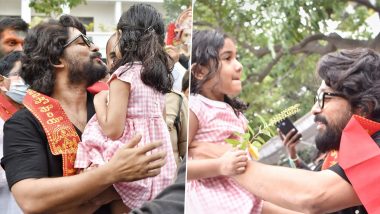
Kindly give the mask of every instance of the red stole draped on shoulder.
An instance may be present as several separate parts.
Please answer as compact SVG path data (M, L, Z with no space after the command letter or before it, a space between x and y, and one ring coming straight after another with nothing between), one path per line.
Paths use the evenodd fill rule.
M322 170L328 169L329 168L334 165L338 163L338 151L336 150L331 150L333 151L329 151L326 155L322 166Z
M0 117L5 121L9 119L18 109L5 97L6 96L0 93Z
M52 98L37 92L29 89L24 99L23 103L32 113L38 120L42 125L47 137L50 148L53 155L62 155L63 176L75 175L76 170L74 169L74 165L78 144L80 139L74 127L68 118L58 101Z
M359 116L354 114L343 131L341 141L339 153L339 163L345 172L362 203L365 207L368 213L380 213L380 149L371 136L372 135L380 130L380 123L375 122Z

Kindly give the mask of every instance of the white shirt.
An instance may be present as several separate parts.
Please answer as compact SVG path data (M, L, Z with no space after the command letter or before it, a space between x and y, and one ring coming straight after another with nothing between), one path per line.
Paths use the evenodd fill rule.
M182 91L182 79L184 75L187 70L178 62L174 64L173 70L172 72L174 79L173 89L180 92Z

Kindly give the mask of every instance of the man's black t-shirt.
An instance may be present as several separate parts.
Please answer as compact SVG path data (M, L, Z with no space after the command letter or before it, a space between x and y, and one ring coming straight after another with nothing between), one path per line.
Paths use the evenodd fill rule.
M28 109L24 108L14 114L4 125L4 156L1 161L1 165L5 169L9 188L10 188L18 181L30 178L61 177L63 176L62 165L62 155L52 155L47 138L42 126L32 113ZM95 113L93 102L93 95L88 93L87 98L87 122ZM74 126L77 133L80 138L82 133Z
M355 206L357 207L353 207L342 210L334 213L339 214L366 214L367 212L364 207L365 206ZM344 171L340 166L341 165L337 164L329 168L329 170L331 170L336 173L340 176L345 180L350 183ZM376 132L372 137L378 145L380 148L380 132Z

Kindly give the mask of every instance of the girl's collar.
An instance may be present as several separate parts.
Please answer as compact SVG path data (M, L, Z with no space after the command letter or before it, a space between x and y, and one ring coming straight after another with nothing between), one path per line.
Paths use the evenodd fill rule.
M209 105L220 108L225 108L229 105L227 103L220 101L210 99L200 94L197 94L193 96L198 98L203 102Z

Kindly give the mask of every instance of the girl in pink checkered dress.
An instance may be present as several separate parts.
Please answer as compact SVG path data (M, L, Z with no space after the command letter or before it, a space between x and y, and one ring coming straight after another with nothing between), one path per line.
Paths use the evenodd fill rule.
M194 141L203 142L212 142L218 144L225 144L225 139L235 137L234 132L244 133L247 126L247 121L241 112L247 106L236 98L230 98L239 94L241 90L241 83L242 65L237 59L237 51L233 40L215 30L206 30L204 31L193 31L192 55L191 93L189 105L190 110L189 117L189 144ZM187 173L188 179L186 190L186 214L227 213L237 213L242 214L261 213L262 200L247 191L228 176L244 173L248 158L246 152L239 150L231 150L218 159L212 159L196 160L189 156Z
M176 166L170 141L170 136L163 116L165 99L163 95L171 90L173 83L173 78L170 71L169 58L164 49L164 37L165 29L161 15L151 6L146 4L135 4L122 15L117 26L119 37L117 54L118 56L113 68L116 69L109 81L109 92L102 92L94 97L96 115L89 121L82 135L82 141L78 146L75 168L87 168L90 164L97 165L102 165L110 160L115 152L137 134L142 134L142 139L138 145L142 146L153 142L160 141L164 144L159 148L166 152L166 163L161 169L161 173L155 177L145 179L133 182L114 183L114 188L119 194L126 207L122 208L122 212L141 206L143 202L147 201L153 198L172 182L176 171Z

